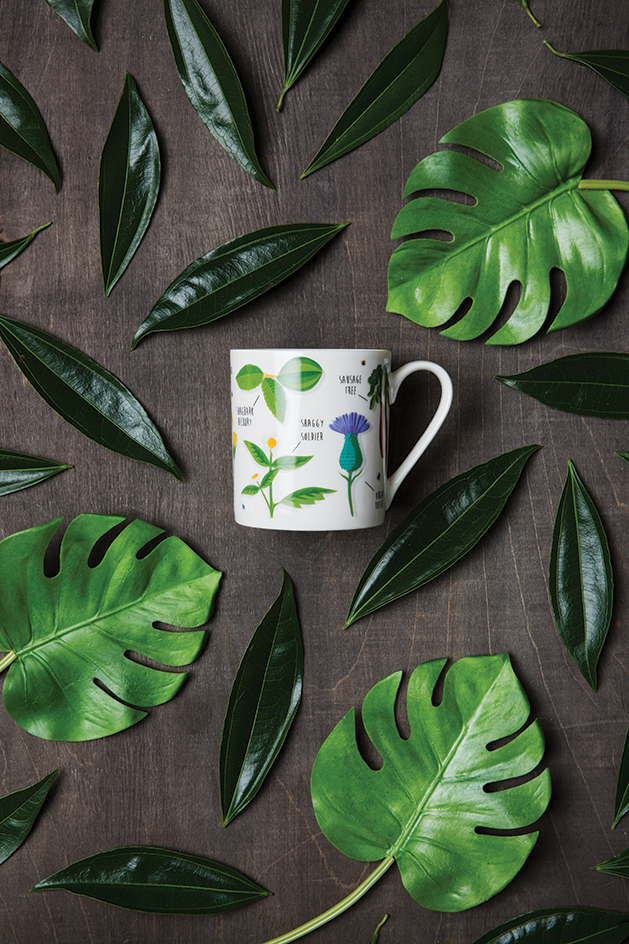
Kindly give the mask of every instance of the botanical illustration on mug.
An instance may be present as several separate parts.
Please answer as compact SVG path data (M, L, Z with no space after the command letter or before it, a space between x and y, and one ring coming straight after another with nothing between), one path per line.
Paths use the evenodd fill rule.
M370 424L365 416L356 412L352 412L336 417L328 428L345 436L339 460L339 465L347 474L342 471L338 474L347 482L347 490L350 515L354 518L354 509L352 491L352 486L355 480L361 474L363 463L363 456L358 439L359 435L370 429Z
M369 389L368 394L370 410L374 410L376 404L380 404L379 439L380 453L386 463L388 443L388 416L389 394L389 374L385 365L378 364L368 377Z
M246 495L255 495L260 494L266 503L271 518L273 518L275 509L279 504L299 509L304 505L313 505L318 501L324 500L326 495L334 493L334 489L311 486L299 489L285 496L278 501L274 501L273 492L273 484L275 479L282 470L294 470L309 462L314 456L304 456L286 455L273 458L273 450L278 443L271 436L266 443L270 450L268 456L261 447L250 441L244 440L244 444L257 464L267 470L258 483L257 480L261 474L256 472L252 477L252 483L243 488L241 494Z
M266 405L276 419L283 423L285 419L287 402L285 389L298 392L308 391L314 388L320 379L324 369L313 359L306 357L293 357L281 369L277 375L267 374L258 366L251 364L244 365L236 374L236 382L241 390L252 390L260 386Z

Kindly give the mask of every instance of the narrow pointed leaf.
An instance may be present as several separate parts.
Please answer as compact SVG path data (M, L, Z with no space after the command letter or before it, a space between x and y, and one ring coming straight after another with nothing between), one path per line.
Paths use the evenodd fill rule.
M128 846L97 854L78 861L33 886L32 891L62 889L130 910L156 914L216 914L234 909L265 897L270 894L235 869L206 858L178 853L170 850L145 846Z
M595 870L603 873L615 875L629 879L629 848L618 854L614 857L610 859L600 863L595 866Z
M77 349L40 330L0 314L0 336L22 372L40 396L65 420L90 439L121 455L154 465L181 479L181 473L166 448L158 431L139 402L119 379Z
M519 871L537 841L537 831L522 832L542 816L550 799L549 770L534 773L545 753L543 735L537 720L529 724L530 704L506 654L461 658L446 672L442 698L436 706L433 692L447 660L437 659L418 665L409 681L406 706L411 735L404 739L397 726L395 704L403 673L395 673L377 683L365 697L361 714L365 731L384 763L376 770L367 764L358 747L353 708L340 721L318 751L312 770L311 791L314 810L320 829L340 852L360 861L386 861L387 856L395 858L405 888L417 903L434 910L456 912L474 907L501 891ZM500 785L504 788L488 790L488 785ZM509 738L498 747L495 742Z
M537 27L541 26L540 22L538 21L530 9L529 5L528 0L516 0L526 11L533 22Z
M17 850L27 837L44 802L58 771L54 770L39 781L25 788L0 798L0 863L4 862L11 854Z
M240 389L247 390L253 389L261 384L264 374L260 368L254 365L244 365L236 375L236 381Z
M4 242L0 242L0 269L17 257L30 243L39 232L51 225L50 221L37 228L26 236L10 241Z
M280 370L276 379L287 389L302 392L313 389L319 381L323 373L321 365L311 358L301 356L290 359Z
M83 42L95 51L99 51L91 30L91 17L94 0L45 0L51 7L67 24Z
M72 467L71 465L59 464L52 463L44 459L0 448L0 496L8 494L31 486Z
M597 352L567 355L517 374L509 375L496 375L496 379L550 407L578 415L612 419L629 419L629 354L617 352Z
M545 42L546 46L556 55L563 58L571 59L593 70L624 95L629 97L629 50L618 49L583 51L562 53L554 49L549 43Z
M374 71L338 120L325 141L302 175L305 177L366 142L398 120L431 86L439 74L445 50L448 30L448 17L446 0L441 0L439 6L416 26L391 50Z
M304 456L293 455L289 456L283 456L273 460L273 466L279 470L294 470L308 463L313 457L311 456Z
M360 580L352 600L346 622L346 627L368 614L433 580L452 566L474 547L499 516L519 479L527 459L541 446L531 445L505 453L454 477L425 498L392 532L376 552Z
M160 158L158 142L151 119L131 75L127 72L122 93L100 157L98 193L101 261L105 296L109 295L113 287L125 271L147 228L156 203L160 184Z
M629 914L588 907L574 906L572 907L558 907L535 910L512 919L496 927L479 938L474 944L622 944L629 935Z
M615 829L621 819L629 810L629 732L628 730L625 740L618 773L614 807L614 818L612 824L612 829Z
M335 26L347 6L348 0L282 0L281 16L282 20L282 39L284 66L284 84L277 109L281 109L285 95L313 59Z
M252 457L257 464L268 468L270 464L269 459L258 445L250 441L244 440L244 443L248 449Z
M0 611L4 615L0 627L0 650L12 656L4 679L3 700L8 714L29 733L48 740L83 741L118 733L146 717L146 712L135 706L150 707L168 703L185 683L186 673L170 672L132 660L127 653L136 653L164 666L186 666L198 656L206 641L206 631L178 632L155 628L155 621L195 630L209 619L221 575L175 535L161 540L145 553L148 544L164 537L162 530L136 518L113 537L107 533L125 521L119 516L83 514L72 520L62 537L59 572L51 578L44 574L44 558L61 519L11 535L0 542ZM99 541L107 535L110 543L100 560L93 561Z
M273 415L277 418L280 423L284 422L286 414L287 401L285 391L275 378L269 377L265 377L262 382L261 387L262 393L266 404Z
M231 691L224 722L220 750L220 786L223 821L224 827L248 805L260 789L284 742L294 718L301 698L303 679L303 644L291 580L284 571L281 592L255 631L240 663Z
M210 132L231 157L248 173L259 182L272 189L273 185L261 167L255 150L253 130L241 82L231 59L218 33L196 0L164 0L164 10L167 30L178 74L190 101Z
M29 93L9 69L0 62L0 146L35 166L50 178L57 193L61 185L60 173L53 153L45 123L37 106Z
M291 507L300 508L305 505L314 505L317 501L321 501L325 499L326 494L331 494L336 492L336 490L320 487L306 487L295 491L281 499L280 504Z
M136 331L132 344L132 350L143 337L154 332L196 327L207 324L230 313L258 297L291 275L306 263L348 224L329 224L303 223L264 228L238 237L209 252L188 266L171 284Z
M554 522L549 570L549 592L554 617L561 639L589 685L596 691L597 685L596 667L611 623L613 603L613 575L609 547L603 524L594 504L570 461L567 475Z

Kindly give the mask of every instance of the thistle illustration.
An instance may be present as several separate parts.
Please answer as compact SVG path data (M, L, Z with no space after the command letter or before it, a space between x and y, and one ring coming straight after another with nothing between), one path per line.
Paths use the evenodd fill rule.
M350 513L353 518L354 512L352 493L352 484L360 473L363 463L363 456L358 439L358 435L368 430L371 426L365 416L355 412L338 416L329 426L332 430L341 433L345 437L339 461L340 467L347 475L342 472L338 473L348 482L348 498Z

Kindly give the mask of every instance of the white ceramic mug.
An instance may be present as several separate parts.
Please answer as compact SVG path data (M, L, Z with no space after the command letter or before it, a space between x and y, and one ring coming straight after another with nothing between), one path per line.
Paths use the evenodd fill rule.
M429 361L413 361L391 372L391 352L383 350L288 349L231 350L232 439L235 519L241 525L278 530L315 531L359 529L380 525L399 486L435 436L452 404L452 383L445 369ZM394 473L387 477L389 406L394 403L401 383L412 372L425 370L435 374L441 383L441 399L434 416L413 449Z

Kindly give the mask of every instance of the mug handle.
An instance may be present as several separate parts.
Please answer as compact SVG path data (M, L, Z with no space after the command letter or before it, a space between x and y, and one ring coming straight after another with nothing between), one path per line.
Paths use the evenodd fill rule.
M432 441L445 419L450 409L453 397L453 389L451 380L447 372L440 366L434 363L426 361L414 361L406 364L391 373L389 377L389 403L393 404L403 381L413 372L425 370L434 374L438 379L441 385L441 398L436 411L426 429L411 451L392 475L386 479L386 501L385 508L388 509L399 487L410 471Z

